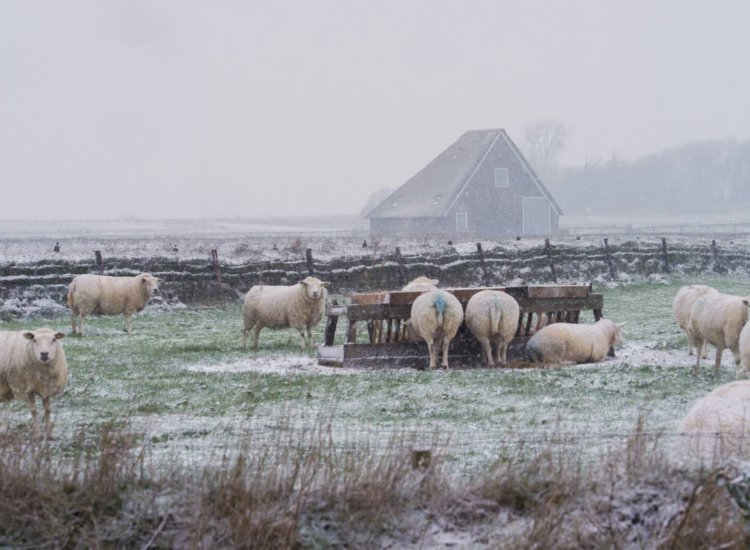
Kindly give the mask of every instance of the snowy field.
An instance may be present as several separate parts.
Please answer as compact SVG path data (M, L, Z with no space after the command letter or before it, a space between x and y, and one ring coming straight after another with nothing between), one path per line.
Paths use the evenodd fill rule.
M594 286L604 294L605 316L628 323L625 332L626 342L614 358L601 364L555 369L488 370L484 369L426 372L410 370L365 371L318 366L312 353L299 350L297 337L288 331L262 332L260 352L240 349L241 313L239 304L211 308L149 309L135 319L133 337L124 336L120 317L92 318L83 337L64 340L70 366L70 379L64 395L53 402L59 446L71 445L77 432L106 424L126 425L141 435L159 460L194 465L211 464L243 447L265 452L303 440L303 435L324 427L341 450L366 448L386 453L395 439L412 446L438 450L449 470L460 475L476 472L508 457L525 456L553 443L572 446L593 459L622 444L641 416L645 418L645 429L671 443L680 439L675 435L676 423L692 403L715 387L735 378L727 353L720 376L714 377L707 363L697 377L691 373L693 361L685 351L685 339L672 320L671 301L678 288L689 281L664 276L647 283ZM48 318L34 317L0 323L0 329L12 330L45 326L68 331L69 320L61 311ZM23 403L15 402L2 406L5 429L28 429L29 415ZM750 279L711 276L700 280L727 292L746 295ZM322 339L322 323L315 338Z

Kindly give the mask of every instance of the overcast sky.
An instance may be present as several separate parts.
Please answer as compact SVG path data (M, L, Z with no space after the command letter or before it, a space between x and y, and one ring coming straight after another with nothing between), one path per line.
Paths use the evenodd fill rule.
M520 146L526 124L542 118L557 118L570 128L565 164L582 164L587 157L631 157L702 138L750 138L749 1L669 1L369 0L118 1L0 0L0 218L210 217L356 213L377 188L399 186L468 129L503 127Z

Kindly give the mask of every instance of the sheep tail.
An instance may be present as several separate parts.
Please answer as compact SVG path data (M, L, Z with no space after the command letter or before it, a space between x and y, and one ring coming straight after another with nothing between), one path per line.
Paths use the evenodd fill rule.
M496 296L495 300L490 309L490 324L491 328L490 330L491 334L499 334L501 330L500 324L502 320L502 309L499 302L499 300Z
M444 314L446 304L445 300L441 294L438 294L435 299L434 305L436 310L437 318L437 326L442 328L443 324Z

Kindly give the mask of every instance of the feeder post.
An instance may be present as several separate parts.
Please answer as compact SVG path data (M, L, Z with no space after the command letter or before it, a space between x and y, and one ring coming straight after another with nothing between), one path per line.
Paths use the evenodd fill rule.
M398 282L401 287L405 285L405 277L403 259L401 253L400 247L397 246L395 249L395 255L398 266Z
M481 242L477 242L476 244L482 275L482 280L484 285L488 287L485 265L485 261Z
M211 266L213 267L214 272L216 280L218 284L222 284L220 268L218 258L218 253L216 249L212 249L210 255Z
M324 333L324 345L330 346L334 344L334 339L338 321L338 314L333 315L329 315L327 321ZM331 304L333 307L338 306L338 301L335 297Z
M312 249L307 247L306 252L306 260L307 268L309 276L314 276L314 266L313 262Z
M100 274L103 272L103 261L101 251L97 250L95 250L95 257L96 261L97 269Z
M662 252L664 264L664 268L665 272L669 273L670 271L668 256L667 242L666 238L662 238L661 240L662 244Z

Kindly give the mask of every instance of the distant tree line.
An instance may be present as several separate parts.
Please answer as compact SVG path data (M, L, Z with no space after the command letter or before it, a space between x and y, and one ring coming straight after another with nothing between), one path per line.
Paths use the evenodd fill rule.
M750 141L721 140L698 142L668 149L658 153L632 160L622 160L613 155L609 160L596 159L581 166L561 168L553 177L545 182L567 215L593 214L616 214L626 212L653 213L708 213L735 212L750 205Z

